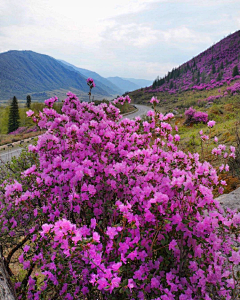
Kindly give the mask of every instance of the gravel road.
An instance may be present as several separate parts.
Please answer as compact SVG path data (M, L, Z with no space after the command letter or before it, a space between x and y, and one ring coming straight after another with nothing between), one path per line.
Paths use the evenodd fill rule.
M19 148L15 149L10 149L3 152L0 152L0 165L3 161L5 163L10 160L11 160L11 158L15 156L16 157L18 157L20 154L22 150L22 148Z
M132 114L127 115L122 118L134 119L135 117L145 115L150 109L151 111L151 107L149 106L141 105L137 104L133 104L138 108L138 111Z

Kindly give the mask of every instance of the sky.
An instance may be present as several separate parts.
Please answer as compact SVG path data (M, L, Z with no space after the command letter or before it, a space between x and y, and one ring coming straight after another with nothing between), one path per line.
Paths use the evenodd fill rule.
M97 72L103 77L118 76L126 78L133 78L154 80L158 76L163 76L173 68L177 67L232 33L240 29L240 0L186 0L182 1L176 0L71 0L64 1L57 0L0 0L0 53L12 50L30 50L64 60L76 66Z

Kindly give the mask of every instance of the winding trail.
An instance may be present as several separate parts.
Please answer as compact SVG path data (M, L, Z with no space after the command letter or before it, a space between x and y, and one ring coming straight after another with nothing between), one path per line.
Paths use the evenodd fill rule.
M152 108L149 106L142 105L136 104L133 105L136 106L138 110L138 111L135 112L131 114L124 116L123 115L123 119L127 118L130 119L134 119L135 117L144 115Z

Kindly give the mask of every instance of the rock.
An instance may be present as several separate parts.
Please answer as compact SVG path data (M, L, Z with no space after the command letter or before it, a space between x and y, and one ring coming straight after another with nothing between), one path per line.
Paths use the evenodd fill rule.
M224 194L216 198L224 208L228 207L229 208L233 210L235 210L236 209L240 211L240 188L237 189L228 194Z
M10 277L7 271L5 266L4 259L2 252L2 246L0 246L0 300L15 300L16 298L14 288L12 283L11 282Z

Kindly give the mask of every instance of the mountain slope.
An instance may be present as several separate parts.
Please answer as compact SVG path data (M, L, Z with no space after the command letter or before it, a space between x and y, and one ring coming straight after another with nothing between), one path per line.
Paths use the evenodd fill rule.
M97 73L89 70L77 67L65 61L62 60L58 60L70 69L73 69L81 74L82 76L86 78L90 77L94 79L94 81L96 84L96 86L98 86L102 88L112 95L121 94L122 92L122 90L118 87L112 83L112 82L101 76Z
M148 86L152 84L152 81L150 80L141 79L129 78L123 78L121 79L127 80L137 85L139 89L140 88L143 88Z
M44 99L47 91L55 91L59 89L65 90L67 91L73 89L81 94L82 93L86 96L89 90L89 89L86 83L86 79L77 72L69 69L65 67L55 59L49 56L33 52L34 51L9 51L0 54L0 81L1 85L0 94L0 99L8 99L13 97L14 95L18 98L25 99L27 94L35 93L40 95L42 94ZM110 96L108 92L99 87L95 87L95 94L106 96Z
M165 77L161 78L158 77L153 83L153 85L146 89L145 92L168 92L172 94L179 92L193 89L198 90L211 89L222 86L222 85L238 78L238 74L240 71L240 31L238 31L228 36L184 64L168 73ZM236 72L234 74L234 67Z
M122 93L133 91L139 89L139 86L136 84L126 79L121 78L116 76L117 77L108 77L107 79L112 82L112 83L120 88Z

